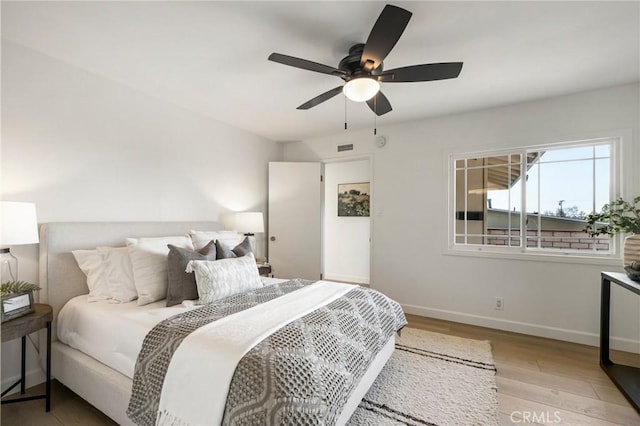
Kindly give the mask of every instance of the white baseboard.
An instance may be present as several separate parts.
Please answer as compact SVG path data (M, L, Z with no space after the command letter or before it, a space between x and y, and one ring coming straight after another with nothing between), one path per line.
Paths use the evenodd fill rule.
M25 372L26 378L26 389L39 384L46 381L45 374L40 368L34 368ZM15 375L7 378L3 377L1 383L2 389L3 391L15 383L21 378L19 373ZM18 385L10 391L7 395L11 395L16 393L20 391L20 385Z
M546 326L521 322L457 312L404 304L402 306L406 313L411 314L456 322L525 334L599 347L600 336L596 333L590 333L574 330ZM640 353L640 341L612 336L610 340L611 349L634 353Z

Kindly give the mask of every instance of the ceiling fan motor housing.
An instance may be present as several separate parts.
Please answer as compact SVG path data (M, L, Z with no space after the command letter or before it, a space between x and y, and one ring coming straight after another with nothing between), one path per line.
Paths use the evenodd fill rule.
M338 64L338 69L346 72L347 74L342 77L346 82L354 78L364 76L376 76L381 74L383 70L383 62L377 68L372 70L369 72L365 72L361 64L361 59L365 44L363 43L359 43L350 47L348 56L344 57Z

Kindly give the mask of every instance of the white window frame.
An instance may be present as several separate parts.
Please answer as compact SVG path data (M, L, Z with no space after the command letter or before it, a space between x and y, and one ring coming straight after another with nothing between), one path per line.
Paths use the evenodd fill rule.
M610 169L609 192L610 200L614 199L622 193L622 136L607 136L578 140L537 145L520 146L507 149L499 149L449 154L448 159L448 233L448 248L446 254L454 255L490 257L585 263L591 263L595 259L599 264L608 265L619 265L621 257L621 236L617 235L610 239L610 250L606 252L537 248L527 248L526 232L520 232L521 247L504 246L484 244L463 244L455 242L456 235L456 162L459 160L516 154L520 154L521 168L526 173L527 153L546 150L590 146L603 142L609 142L611 147L610 156ZM520 213L520 230L526 230L527 209L526 202L526 184L520 179L521 190Z

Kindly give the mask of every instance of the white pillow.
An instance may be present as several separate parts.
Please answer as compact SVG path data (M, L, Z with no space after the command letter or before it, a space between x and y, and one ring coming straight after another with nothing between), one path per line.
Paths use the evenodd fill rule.
M210 303L216 300L246 291L262 287L263 286L261 281L253 254L250 253L245 256L238 258L221 259L214 261L193 260L188 263L186 269L188 273L195 272L197 289L200 303Z
M87 278L87 284L89 291L89 296L88 301L92 302L109 299L111 297L104 269L103 256L97 249L93 250L74 250L72 253L80 268Z
M125 303L134 300L138 297L135 287L133 277L133 272L129 252L127 247L121 247L117 248L109 247L98 247L97 251L103 255L104 273L111 296L112 300Z
M224 244L230 249L236 247L242 240L244 236L236 231L222 230L224 231L199 231L191 230L189 234L194 246L194 250L199 250L211 241L219 241Z
M167 258L169 249L166 245L171 244L177 247L193 250L193 245L190 238L186 236L175 236L171 237L141 238L127 238L126 243L129 250L133 271L134 282L138 297L138 305L145 305L166 298L168 284L167 271Z

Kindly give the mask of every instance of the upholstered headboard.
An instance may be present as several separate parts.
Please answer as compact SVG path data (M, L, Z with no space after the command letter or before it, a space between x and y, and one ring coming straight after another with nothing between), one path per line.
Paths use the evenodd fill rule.
M125 238L183 235L187 234L190 230L215 231L225 229L221 223L209 221L196 221L194 222L82 222L44 223L40 227L39 266L39 284L42 289L39 293L40 303L47 303L53 307L54 323L52 339L56 341L56 334L55 319L66 302L76 296L88 293L86 282L86 277L80 269L71 252L77 249L93 249L99 246L124 246Z

